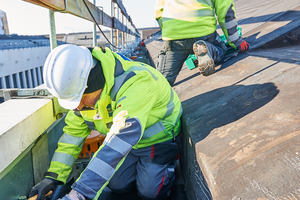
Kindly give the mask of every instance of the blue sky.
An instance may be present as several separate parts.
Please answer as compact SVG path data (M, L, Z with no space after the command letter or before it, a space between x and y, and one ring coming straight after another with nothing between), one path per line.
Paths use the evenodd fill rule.
M0 10L6 12L10 34L15 33L19 35L34 35L49 34L50 32L49 13L48 9L20 0L0 0ZM156 27L158 26L155 20L154 13L155 0L123 0L123 4L131 17L133 22L137 28ZM69 14L61 13L55 13L56 33L67 33L78 32L93 31L93 23L74 16ZM96 6L103 6L104 12L110 15L111 10L110 5L111 0L96 0ZM105 30L109 28L106 27L101 27ZM93 2L92 0L89 1Z

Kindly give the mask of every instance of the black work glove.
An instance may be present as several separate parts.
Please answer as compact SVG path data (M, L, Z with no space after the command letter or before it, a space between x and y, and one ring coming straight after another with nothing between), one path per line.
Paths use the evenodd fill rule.
M59 182L53 179L49 178L44 178L44 179L33 187L30 192L28 198L32 197L38 194L37 200L45 200L45 195L50 191L55 189Z

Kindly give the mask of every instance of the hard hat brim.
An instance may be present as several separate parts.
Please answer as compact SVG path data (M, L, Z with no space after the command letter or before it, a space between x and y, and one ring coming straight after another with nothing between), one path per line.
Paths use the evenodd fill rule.
M73 100L69 100L59 99L58 97L58 101L60 105L60 106L66 109L71 109L69 110L77 108L79 105L82 97L82 93L79 97Z

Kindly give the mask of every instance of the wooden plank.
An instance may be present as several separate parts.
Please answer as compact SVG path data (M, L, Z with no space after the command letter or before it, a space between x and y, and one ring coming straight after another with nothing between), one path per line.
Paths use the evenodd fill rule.
M53 8L51 9L53 10L57 10L61 11L65 10L65 1L63 0L64 1L60 0L39 0L43 3Z
M65 10L65 4L64 0L63 1L61 0L40 0L40 1L49 6L52 7L52 8L60 11L61 9L61 11Z
M55 9L48 5L40 1L36 0L22 0L33 4L44 7L51 10L55 10Z
M82 18L90 21L94 22L92 16L91 16L82 0L67 0L67 8L66 12ZM91 3L89 1L85 1L88 6L97 23L111 28L112 26L112 24L111 17L107 15L108 16L103 19L103 16L106 15L105 13L96 7Z
M126 31L128 30L125 25L120 22L117 18L113 17L113 28L116 29L120 30L124 32L128 32Z
M23 0L24 1L38 5L49 9L55 11L63 11L66 13L68 13L87 20L94 22L94 21L87 8L82 0L66 0L67 1L67 5L65 7L65 0ZM86 3L95 19L96 23L111 28L115 28L119 30L124 31L130 34L135 35L137 34L133 32L125 31L128 29L124 28L124 25L119 25L119 22L117 22L117 26L114 22L112 18L89 1L85 0ZM136 32L137 31L132 21L131 17L127 14L126 10L121 1L117 0L115 1L121 9L123 14L126 15L126 16L128 20L134 28Z
M65 10L65 1L63 0L22 0L25 1L44 7L55 11L61 11Z
M65 9L65 12L79 17L90 21L94 22L92 16L91 16L82 0L67 0L67 5L65 8L65 0L22 0L50 9L54 11L64 11ZM101 10L99 9L90 2L86 0L86 4L87 4L97 23L105 26L108 27L112 28L112 18Z
M112 26L112 18L110 16L103 12L103 25L108 27L112 28L113 24Z

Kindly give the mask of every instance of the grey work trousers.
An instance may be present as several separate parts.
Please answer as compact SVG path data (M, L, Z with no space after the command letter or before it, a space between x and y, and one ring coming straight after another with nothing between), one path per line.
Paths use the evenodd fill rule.
M118 169L109 182L108 187L113 191L117 193L124 193L128 192L136 186L139 195L142 199L147 200L154 200L163 199L167 197L170 193L171 188L175 180L175 175L176 157L179 152L179 143L180 139L178 136L175 141L172 140L150 146L145 148L137 149L132 149L127 156L124 161L120 168Z
M158 62L156 66L157 70L161 72L168 81L172 87L185 61L190 54L194 54L193 49L193 45L196 41L201 40L205 41L208 45L209 50L213 58L215 64L221 61L226 51L226 46L221 40L217 32L215 32L206 36L194 38L185 39L177 40L166 40L163 42L163 46L158 57Z

